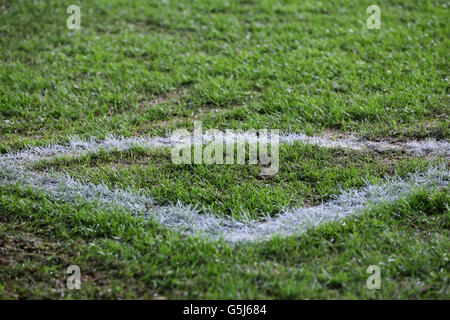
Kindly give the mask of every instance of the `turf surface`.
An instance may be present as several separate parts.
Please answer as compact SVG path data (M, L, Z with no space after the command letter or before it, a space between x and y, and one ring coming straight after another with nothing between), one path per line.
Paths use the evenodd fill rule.
M362 1L207 1L137 1L101 0L80 2L82 30L68 30L66 9L73 1L0 1L0 153L14 152L27 146L66 142L73 136L102 138L108 135L139 136L163 136L180 127L192 130L193 120L201 120L204 128L278 129L284 132L314 134L352 134L372 140L407 141L428 138L448 141L448 105L449 1L378 1L383 22L379 30L366 29L366 8L373 3ZM187 236L120 211L98 209L90 203L71 205L17 185L0 185L0 298L300 298L449 298L449 191L418 188L406 199L381 206L341 223L321 226L302 235L255 244L235 245ZM401 152L352 151L294 144L280 146L280 170L276 176L260 178L258 165L174 165L170 160L170 151L135 148L125 152L103 152L74 159L62 158L37 164L34 170L65 172L77 178L114 187L146 189L160 205L179 201L239 219L242 209L258 220L266 214L275 215L284 207L313 206L346 190L383 181L397 173L401 177L439 162L448 165L448 158L415 157ZM80 265L83 277L82 290L72 291L65 288L65 270L70 263ZM367 266L380 265L382 284L381 290L366 289Z

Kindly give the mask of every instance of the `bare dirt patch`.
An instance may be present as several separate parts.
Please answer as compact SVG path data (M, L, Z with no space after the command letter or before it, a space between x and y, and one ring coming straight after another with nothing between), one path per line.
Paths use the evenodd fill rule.
M173 91L166 93L162 95L158 96L151 100L144 100L140 102L140 107L145 109L151 107L162 104L180 100L180 99L186 95L189 90L189 87L183 86L182 86Z

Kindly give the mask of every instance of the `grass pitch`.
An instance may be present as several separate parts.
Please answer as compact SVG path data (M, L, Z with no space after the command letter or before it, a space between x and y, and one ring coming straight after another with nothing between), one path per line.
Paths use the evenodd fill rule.
M112 134L119 136L164 136L181 127L192 130L193 120L201 120L205 129L276 129L291 133L344 135L351 134L374 141L449 140L449 112L448 87L449 17L447 1L379 1L382 23L380 30L368 30L366 25L368 1L207 1L81 1L81 30L66 29L67 9L71 1L43 1L0 1L0 153L6 154L31 146L43 146L52 142L65 143L73 136L101 139ZM411 194L403 199L365 210L360 216L314 228L302 234L255 243L232 244L187 235L116 209L100 209L90 202L70 204L24 186L0 183L0 298L120 298L179 299L218 298L222 299L383 298L450 298L449 263L449 190L411 186ZM280 147L280 171L272 177L260 177L258 165L174 165L167 149L154 150L136 147L129 150L92 153L76 158L60 158L36 163L32 170L63 172L84 181L115 187L147 190L160 206L178 201L238 219L244 210L255 220L277 215L285 207L314 206L347 190L382 182L394 175L402 177L440 163L449 170L447 157L418 157L401 151L383 152L332 149L296 143ZM65 269L72 264L81 266L82 290L67 290ZM370 264L381 268L381 290L369 290L366 286Z

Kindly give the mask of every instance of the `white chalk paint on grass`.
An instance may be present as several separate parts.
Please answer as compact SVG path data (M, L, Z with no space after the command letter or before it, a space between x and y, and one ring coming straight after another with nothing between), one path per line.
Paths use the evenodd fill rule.
M391 150L404 151L416 156L435 155L442 155L448 157L450 156L450 144L446 141L438 141L434 139L427 139L420 141L415 141L391 143L383 141L370 141L361 139L354 136L350 136L342 138L337 138L313 136L309 136L302 134L288 134L280 137L280 141L293 142L298 141L302 143L316 145L329 148L343 148L355 150L373 150L382 152Z
M166 137L135 137L129 138L109 136L103 140L99 141L94 138L88 139L80 139L74 136L67 145L53 144L43 147L36 147L28 148L20 152L12 153L0 156L0 160L35 162L36 160L49 159L59 156L74 156L102 150L126 150L133 146L137 146L145 148L150 148L169 147L177 143L170 136ZM326 148L341 148L355 150L375 150L379 151L396 150L402 150L418 156L427 155L441 155L446 157L450 157L450 143L443 141L439 141L432 139L428 139L421 141L412 141L404 143L398 143L394 144L386 142L376 142L364 140L351 136L344 138L335 138L312 136L308 136L304 134L285 134L280 136L280 142L290 144L296 142L303 144L315 145ZM247 142L255 142L255 136L244 132L243 136ZM230 141L235 141L238 135L234 135L228 136L224 135L225 142ZM212 140L212 136L204 135L203 139L203 143L207 143Z
M211 212L202 214L194 207L180 203L167 206L156 206L148 192L117 189L111 189L104 185L96 185L79 181L61 173L37 172L30 170L28 165L42 159L51 159L58 156L76 156L101 150L126 150L134 145L151 148L170 146L170 138L119 138L109 137L102 141L73 139L66 145L53 145L46 147L36 147L0 156L0 184L14 183L44 192L59 200L71 203L95 202L102 208L118 208L123 209L135 215L143 215L153 218L162 225L186 234L205 236L212 239L222 239L233 242L266 240L276 236L283 237L300 233L308 229L325 223L338 221L359 213L369 206L393 201L405 197L417 187L447 187L450 175L445 166L433 167L424 173L416 173L403 180L396 178L380 185L370 185L357 190L344 191L332 200L314 207L286 209L274 218L268 217L263 221L244 219L240 221L227 217L218 216ZM285 136L280 140L287 142L297 141L331 147L351 147L351 145L334 145L328 141L322 141L318 138L295 135Z
M304 144L315 145L326 148L342 148L354 150L373 150L382 152L391 150L395 151L404 151L416 156L435 155L442 155L448 157L450 156L450 144L446 141L438 141L434 139L427 139L420 141L415 141L390 143L385 141L370 141L358 138L351 135L347 137L317 136L310 136L300 133L287 133L279 136L280 142L290 144L297 142ZM222 132L224 142L229 142L233 143L239 137L244 137L245 141L255 143L259 139L254 133L246 132L239 134L234 133L226 134ZM213 136L207 134L203 134L203 143L213 141Z

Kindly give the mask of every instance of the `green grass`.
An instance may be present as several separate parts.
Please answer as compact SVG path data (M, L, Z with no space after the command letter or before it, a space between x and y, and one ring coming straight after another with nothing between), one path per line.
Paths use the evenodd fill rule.
M259 298L282 299L327 298L375 298L396 299L433 298L446 299L450 298L448 268L450 214L448 208L449 196L447 191L419 190L408 198L369 212L359 218L347 220L343 223L326 225L308 232L304 235L285 239L275 239L259 245L233 246L220 242L205 242L201 239L187 237L120 212L98 211L90 205L73 207L51 201L33 193L1 187L0 206L1 220L0 231L2 244L6 243L1 257L0 298L222 298L254 299ZM81 290L67 291L65 270L70 263L79 265L84 279ZM379 265L381 272L381 290L366 289L367 269L369 265Z
M54 170L61 171L82 180L97 184L104 183L111 188L148 190L159 205L181 202L194 205L204 210L241 218L243 211L249 217L255 218L268 215L275 216L282 208L297 207L303 205L316 205L345 190L362 187L371 184L379 183L394 174L403 177L408 173L425 169L428 162L423 159L416 159L398 152L390 152L383 154L335 149L329 149L296 143L292 145L280 145L279 172L272 176L260 176L261 165L207 165L203 164L179 165L172 163L170 149L151 150L135 147L124 152L120 151L92 153L76 158L64 157L49 161L41 161L33 167L37 170Z
M26 146L68 142L71 136L103 138L107 135L140 136L166 135L178 128L192 129L194 120L201 120L204 129L278 129L282 132L354 134L372 140L420 140L428 137L449 141L448 55L450 40L448 1L380 0L381 30L366 29L366 9L373 1L252 0L136 1L106 0L84 1L0 1L0 154L22 149ZM448 190L420 189L407 198L366 211L363 216L309 230L306 234L254 244L236 245L189 237L124 212L100 209L91 203L73 205L18 186L0 186L0 299L23 298L267 298L271 299L326 298L428 298L449 299L449 199ZM272 177L259 177L260 165L174 165L170 160L170 151L133 148L128 151L91 153L76 159L62 158L37 164L33 169L64 171L77 178L121 188L146 189L160 205L179 201L224 215L239 216L241 209L258 219L265 214L276 215L282 207L312 206L346 190L424 169L438 161L448 165L448 158L421 158L398 152L351 151L293 144L280 146L280 171ZM64 270L71 264L80 265L83 277L82 291L66 290ZM380 265L382 289L374 291L366 289L367 266ZM82 30L67 30L67 6L80 4Z
M81 31L67 30L65 9L74 1L47 1L18 3L4 0L1 11L0 49L0 115L9 121L0 121L3 150L50 139L61 139L71 134L102 136L111 132L124 135L165 133L177 127L192 125L192 118L201 118L207 128L252 128L267 127L298 132L319 132L326 128L360 133L369 137L391 136L398 137L448 137L448 72L447 53L449 49L448 9L446 1L432 1L432 6L422 1L378 1L382 14L382 29L369 31L365 26L367 6L372 2L350 1L329 1L318 4L314 1L234 1L228 3L203 0L185 2L137 1L81 1ZM157 97L182 87L186 88L186 93L160 105L150 103Z

